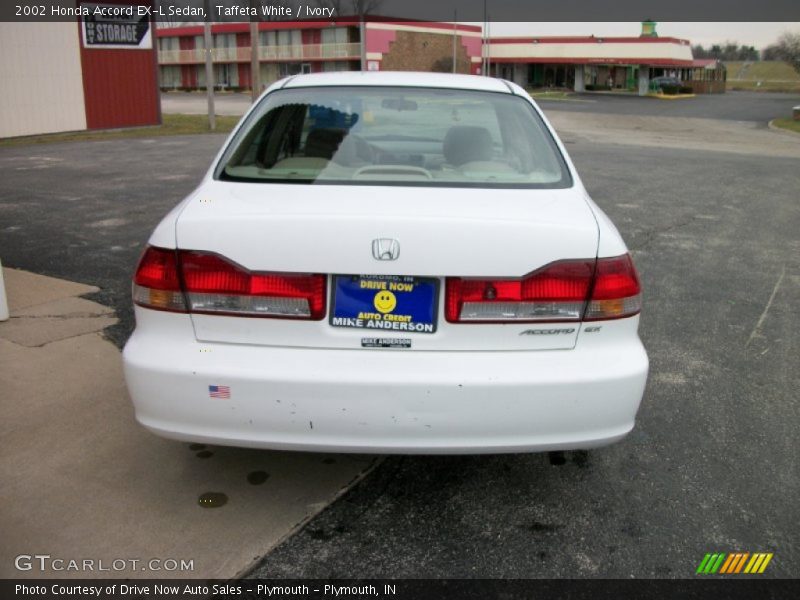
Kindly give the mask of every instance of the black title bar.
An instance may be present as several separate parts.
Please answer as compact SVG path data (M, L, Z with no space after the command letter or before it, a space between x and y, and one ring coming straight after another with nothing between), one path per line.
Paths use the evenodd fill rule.
M208 0L128 0L127 5L144 5L155 20L175 24L208 20L214 22L260 20L338 20L360 16L354 6L367 7L369 17L405 20L477 22L538 22L557 21L636 22L641 20L712 22L720 20L746 22L787 22L800 21L800 0L646 0L359 0ZM82 0L4 0L0 5L0 21L68 21L76 19ZM126 4L126 0L107 0L105 4Z
M645 598L652 600L659 598L749 600L756 598L762 600L800 598L800 581L746 576L719 577L699 576L693 579L669 580L612 580L608 579L552 580L539 579L521 580L416 579L408 580L324 580L246 579L229 581L215 580L84 580L75 579L53 580L0 580L0 598L7 600L35 599L42 600L201 600L207 598L218 600L481 600L499 599L554 600L565 598L577 600L617 600L621 598Z

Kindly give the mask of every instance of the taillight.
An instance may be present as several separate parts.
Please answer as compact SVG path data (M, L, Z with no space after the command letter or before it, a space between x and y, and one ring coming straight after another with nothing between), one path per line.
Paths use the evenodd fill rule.
M446 283L445 304L445 316L448 322L456 323L503 322L543 322L611 319L632 316L641 310L640 282L628 254L613 258L569 260L552 263L522 278L514 279L474 279L448 278Z
M184 297L181 289L177 265L176 251L155 247L148 247L141 258L134 277L133 288L133 299L136 304L160 310L185 311L186 307Z
M191 251L180 251L181 270L187 298L191 312L216 313L227 313L251 316L263 316L320 320L324 317L326 304L325 295L326 275L316 274L262 273L252 272L217 255Z
M587 299L592 279L593 260L571 260L553 263L520 279L472 279L448 278L446 284L446 298L445 315L448 322L498 322L567 321L580 319Z
M177 251L151 247L143 255L134 279L134 300L137 304L151 308L203 313L319 320L324 319L326 304L326 276L319 274L268 273L252 272L215 254L193 251Z
M591 297L587 307L584 319L588 321L611 319L631 316L640 312L641 308L641 288L637 272L629 255L624 255L611 258L602 258L597 260L595 277Z

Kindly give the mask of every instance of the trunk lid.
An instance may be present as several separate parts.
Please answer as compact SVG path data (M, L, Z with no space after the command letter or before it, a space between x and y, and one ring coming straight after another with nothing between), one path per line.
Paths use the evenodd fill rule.
M176 229L178 248L217 253L250 270L329 274L327 310L331 313L333 274L424 277L438 279L435 334L333 327L328 316L323 321L315 321L192 314L197 340L204 341L294 347L361 348L364 338L410 338L412 350L517 350L572 348L577 338L577 323L452 324L444 319L445 277L520 277L556 260L596 257L599 228L581 192L575 189L553 190L521 190L413 187L247 184L210 181L197 190L178 218ZM397 240L400 254L395 260L376 260L373 256L373 241L378 239ZM555 333L520 335L529 330L551 330Z

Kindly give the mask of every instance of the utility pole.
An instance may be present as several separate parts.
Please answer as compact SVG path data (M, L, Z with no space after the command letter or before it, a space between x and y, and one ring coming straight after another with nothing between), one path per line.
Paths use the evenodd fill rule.
M212 52L213 44L211 30L211 24L209 20L211 14L210 9L210 0L205 0L204 5L205 5L206 19L204 23L205 68L209 126L209 130L215 130L216 126L214 96L214 80L212 56Z
M367 70L366 40L366 29L365 16L362 9L360 16L359 30L360 42L360 70L363 72Z
M457 71L457 8L454 12L453 34L452 47L452 72L455 74Z
M491 25L490 16L487 16L487 75L491 76Z
M487 27L488 29L487 14L487 0L484 0L483 5L483 16L482 39L482 56L481 69L482 75L487 76L489 75L488 70L487 56L488 48Z
M259 96L261 90L260 79L260 70L259 47L260 45L258 24L259 20L258 16L251 16L250 21L251 55L250 69L251 71L251 98L254 103ZM259 0L251 0L251 6L255 9L256 15L258 14L260 4Z

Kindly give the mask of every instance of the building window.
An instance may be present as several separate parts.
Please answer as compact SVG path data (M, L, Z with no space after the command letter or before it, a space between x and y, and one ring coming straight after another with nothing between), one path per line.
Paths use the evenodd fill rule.
M214 37L214 48L236 48L236 34L216 34Z
M161 66L161 80L160 84L162 88L178 88L182 86L181 70L179 66L175 65Z
M159 51L171 51L179 49L179 37L165 37L163 38L159 38Z
M322 63L322 70L325 72L347 71L351 70L350 66L348 61L327 61Z
M215 86L222 88L235 88L239 87L238 69L238 65L234 64L217 64L215 67Z
M337 28L330 28L322 30L321 40L323 44L343 44L348 43L348 32L347 28L339 27Z
M277 45L277 39L275 31L260 31L259 36L260 46L273 46Z
M301 45L302 41L302 36L300 30L282 30L277 32L277 44L282 46L297 45Z
M300 63L281 63L279 66L279 75L281 78L293 75L297 75L301 73L301 67Z

